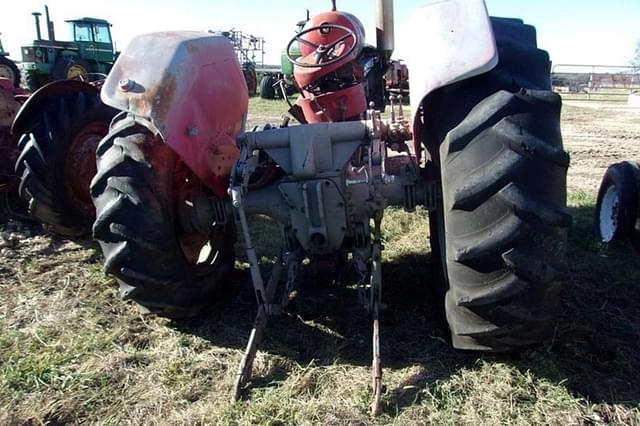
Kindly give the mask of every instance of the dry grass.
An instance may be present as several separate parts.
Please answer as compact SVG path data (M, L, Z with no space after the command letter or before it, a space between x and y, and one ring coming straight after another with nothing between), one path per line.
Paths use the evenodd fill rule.
M255 364L255 377L248 400L230 404L231 387L254 314L255 305L246 271L241 269L231 278L230 289L209 317L178 323L139 314L133 305L118 301L114 281L102 274L96 247L86 241L67 241L14 221L2 228L0 274L0 425L77 423L124 424L318 424L341 425L390 424L640 424L640 386L636 377L640 367L640 260L627 246L611 252L593 243L590 234L594 191L573 191L569 201L576 220L570 240L571 279L563 295L563 313L553 341L537 349L509 357L461 353L450 348L429 287L429 254L426 211L411 214L392 209L385 216L384 298L388 306L382 317L382 350L386 388L384 414L375 420L368 416L370 345L370 324L352 289L319 283L304 286L282 317L272 320ZM273 239L273 230L264 223L259 235L267 244ZM268 258L272 245L265 245L265 254Z

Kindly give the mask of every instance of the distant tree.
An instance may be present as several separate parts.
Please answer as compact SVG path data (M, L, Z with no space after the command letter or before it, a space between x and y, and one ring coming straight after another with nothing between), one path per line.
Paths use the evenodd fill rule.
M631 63L635 68L640 68L640 40L639 38L636 42L634 55L632 60Z

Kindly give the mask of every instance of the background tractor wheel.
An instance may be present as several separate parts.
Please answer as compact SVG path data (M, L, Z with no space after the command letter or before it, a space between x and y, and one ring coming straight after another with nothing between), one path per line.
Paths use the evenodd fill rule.
M0 56L0 77L9 79L13 84L15 88L19 88L21 77L20 72L15 63L9 59L3 56Z
M260 87L260 97L263 99L275 99L276 95L276 88L272 86L277 82L272 75L268 74L263 76L261 80Z
M55 232L64 235L81 235L89 232L95 213L89 192L89 184L96 171L95 160L95 151L101 138L107 134L109 125L116 111L100 102L99 95L79 92L56 98L56 102L51 102L31 119L26 131L19 139L18 146L21 152L16 163L16 172L21 178L19 194L29 204L29 212Z
M43 82L41 77L34 73L28 72L25 75L25 84L28 90L32 93L33 93L43 86Z
M454 347L462 349L492 351L512 351L535 344L550 336L559 306L559 291L566 272L565 259L566 237L571 218L566 211L566 173L570 157L563 151L559 126L561 103L559 96L550 91L549 60L547 53L536 48L535 29L518 20L492 19L500 56L499 65L488 73L443 88L432 95L426 128L433 133L429 139L440 143L439 149L432 147L441 173L443 200L440 211L431 217L444 219L441 225L434 223L431 227L437 234L436 248L442 251L433 255L442 260L444 305Z
M254 63L247 62L242 65L242 69L245 80L247 85L248 91L249 96L255 96L257 92L257 75Z
M606 244L616 244L630 239L636 242L634 237L636 220L638 220L638 185L636 175L637 166L628 162L621 162L613 165L608 168L604 176L598 193L595 217L595 232L600 241Z
M86 61L76 58L59 58L55 64L52 73L52 80L79 79L85 81L87 80L90 70L90 66Z
M117 123L98 148L98 171L92 182L91 189L97 215L93 231L102 248L105 258L104 269L118 279L122 298L131 299L156 314L172 318L180 318L198 315L210 308L216 291L224 281L224 277L233 268L234 256L233 247L235 235L232 225L220 225L212 227L209 236L182 231L177 211L181 194L189 193L185 186L197 182L184 167L170 147L154 136L145 128L126 120Z

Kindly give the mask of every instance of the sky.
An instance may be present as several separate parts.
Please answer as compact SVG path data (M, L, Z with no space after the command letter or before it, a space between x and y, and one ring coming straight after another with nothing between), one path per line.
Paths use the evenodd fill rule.
M330 8L331 0L158 0L154 1L114 0L83 2L64 0L47 0L51 16L56 26L56 35L60 40L67 36L65 19L87 16L105 18L113 24L112 31L118 50L123 50L135 35L149 32L172 30L225 30L233 28L265 38L267 51L265 63L278 64L280 52L294 32L296 22L304 18L308 8L313 14ZM640 0L485 0L492 16L517 17L537 27L539 46L548 51L554 64L569 64L627 65L632 58L636 41L640 39ZM31 12L38 11L44 13L44 2L40 0L21 0L13 3L0 14L0 35L5 49L16 59L20 59L20 46L30 43L36 35ZM430 0L395 0L396 50L394 56L401 59L412 49L420 47L411 37L406 25L413 11ZM374 0L337 0L338 8L355 14L365 25L369 42L375 44ZM45 25L41 24L43 35L47 35Z

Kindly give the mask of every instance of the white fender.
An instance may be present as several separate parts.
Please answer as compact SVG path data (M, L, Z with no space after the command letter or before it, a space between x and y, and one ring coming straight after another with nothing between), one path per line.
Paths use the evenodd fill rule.
M410 76L410 95L414 130L419 123L416 120L419 107L427 95L439 88L489 71L498 64L498 54L492 28L484 0L439 0L417 10L410 21L411 38L415 44L407 60Z

